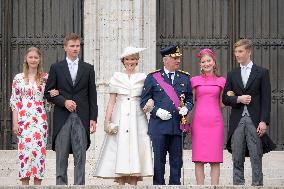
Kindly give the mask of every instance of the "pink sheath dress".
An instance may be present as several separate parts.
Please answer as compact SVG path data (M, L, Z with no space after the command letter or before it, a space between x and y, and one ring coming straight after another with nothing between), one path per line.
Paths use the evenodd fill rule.
M215 163L219 163L223 162L223 155L224 133L224 126L221 109L220 102L220 96L223 89L226 81L224 77L206 76L196 76L191 78L191 85L195 92L195 106L193 118L192 131L192 162Z

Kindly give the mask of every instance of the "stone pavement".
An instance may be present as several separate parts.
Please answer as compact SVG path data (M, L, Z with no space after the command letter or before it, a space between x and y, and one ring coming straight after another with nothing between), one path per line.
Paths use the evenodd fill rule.
M284 151L275 151L264 155L263 160L264 186L273 188L278 187L284 188ZM20 182L18 178L17 151L14 150L6 151L1 150L0 153L0 189L10 186L19 186ZM86 175L86 186L81 188L119 188L117 184L110 180L95 178L92 175L93 170L97 159L98 151L91 150L87 152ZM224 162L221 167L220 185L230 189L232 183L232 169L231 154L224 150ZM191 161L191 150L186 150L184 154L184 182L187 188L192 188L196 184L194 174L194 165ZM52 151L48 151L47 154L46 175L42 184L45 186L55 185L55 153ZM245 174L246 182L245 186L249 187L251 183L251 171L249 158L247 158L245 164ZM139 188L158 188L153 186L152 185L152 178L145 178L143 181L138 183ZM69 181L71 186L73 183L73 158L71 154L69 161L69 169L68 167ZM212 186L208 186L210 183L210 169L209 165L206 165L206 181L205 179L206 188L212 188ZM167 168L165 178L169 178L169 168ZM165 188L173 188L169 186ZM182 189L186 187L178 187Z
M284 187L282 186L267 186L261 187L241 186L221 186L223 185L215 186L198 186L194 185L174 186L154 186L150 185L126 186L113 186L107 185L109 186L96 185L76 186L36 186L1 186L0 184L0 189L34 189L38 188L43 189L89 189L131 189L135 188L136 189L283 189Z

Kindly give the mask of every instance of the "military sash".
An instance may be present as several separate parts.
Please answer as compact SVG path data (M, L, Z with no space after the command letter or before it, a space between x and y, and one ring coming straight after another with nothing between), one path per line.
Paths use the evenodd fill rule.
M160 72L157 72L153 74L153 76L155 79L160 85L164 90L165 92L172 101L174 104L177 110L178 110L179 104L180 104L180 100L175 91L173 87L169 84L164 81L163 77L162 77Z
M178 111L179 111L180 100L173 87L169 84L164 81L163 77L162 77L160 72L157 72L153 74L154 79L160 84L161 88L163 88L168 97L171 99L175 106ZM190 125L188 124L182 124L181 123L180 128L183 132L190 132Z

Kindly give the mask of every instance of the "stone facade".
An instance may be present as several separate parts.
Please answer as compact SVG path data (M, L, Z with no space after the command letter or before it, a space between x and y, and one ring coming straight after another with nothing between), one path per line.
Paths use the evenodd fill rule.
M100 148L104 136L103 127L103 123L104 115L108 98L108 89L107 87L108 81L115 71L122 71L123 67L120 62L119 57L124 47L131 45L137 47L146 47L147 49L140 56L138 71L146 73L155 69L156 65L156 1L146 0L123 0L119 1L107 0L85 0L84 7L84 60L95 66L98 97L99 114L97 126L97 131L95 135L92 139L92 144L91 149Z

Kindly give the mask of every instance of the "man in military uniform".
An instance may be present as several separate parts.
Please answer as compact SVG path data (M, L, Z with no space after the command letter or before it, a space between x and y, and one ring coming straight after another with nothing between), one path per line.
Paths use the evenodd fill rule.
M150 116L148 133L151 137L154 154L154 170L153 185L165 185L165 179L164 179L166 159L167 151L169 154L170 172L169 185L180 185L182 163L182 132L180 128L181 116L186 115L193 108L192 95L192 91L190 83L190 77L188 73L183 71L178 70L181 62L181 55L179 47L176 44L159 50L163 58L164 67L149 74L148 75L145 81L143 90L141 96L141 107L145 109L148 101L152 99L154 101L154 105L150 111L151 116ZM180 96L184 94L184 106L180 108Z

